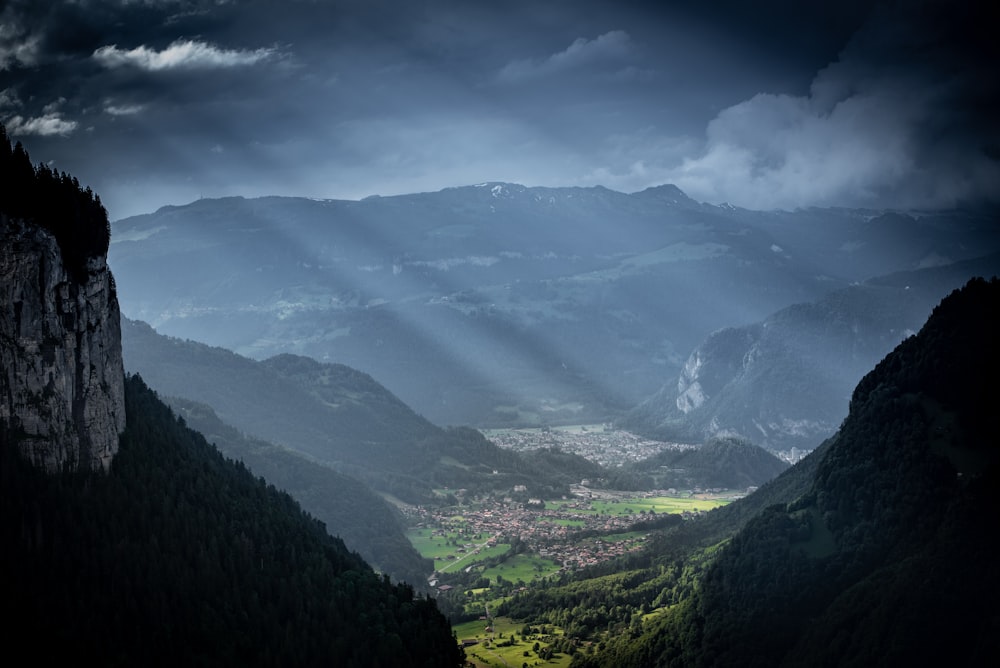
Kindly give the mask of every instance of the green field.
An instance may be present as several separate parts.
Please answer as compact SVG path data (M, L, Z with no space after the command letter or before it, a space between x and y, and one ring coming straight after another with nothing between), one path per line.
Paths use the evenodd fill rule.
M498 565L485 570L481 573L492 581L499 575L508 581L515 582L522 581L526 583L547 577L558 571L560 567L551 560L531 554L518 554Z
M474 539L470 542L478 546L471 550L463 546L470 540L456 532L450 532L443 536L432 536L433 530L429 528L415 528L407 531L406 535L417 551L424 557L433 559L435 571L447 572L466 567L484 559L501 555L505 553L510 549L510 545L506 543L500 543L492 547L477 547L486 542L484 538ZM461 545L449 544L449 540L457 540Z
M670 497L631 498L613 499L596 499L590 502L590 508L585 510L570 508L568 502L546 502L546 510L562 510L569 513L620 515L635 514L654 512L658 514L679 513L686 511L706 511L728 504L729 500L688 497Z
M531 667L537 666L568 667L572 658L564 653L556 653L549 660L544 660L538 655L549 645L551 640L561 637L563 630L553 627L546 627L535 634L521 635L524 624L516 623L508 618L501 617L493 620L493 632L486 631L486 622L481 620L469 622L454 626L453 630L459 642L478 639L479 643L465 647L467 661L480 668L508 668L519 667L525 664ZM536 642L539 646L539 652L533 650Z

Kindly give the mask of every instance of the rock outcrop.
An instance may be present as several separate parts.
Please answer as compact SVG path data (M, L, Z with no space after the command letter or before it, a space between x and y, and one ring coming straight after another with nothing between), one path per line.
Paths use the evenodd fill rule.
M118 447L118 436L125 428L124 375L121 348L120 315L113 279L104 255L86 258L86 272L68 272L59 245L52 233L33 223L0 215L0 410L0 420L28 459L50 471L69 469L107 469Z

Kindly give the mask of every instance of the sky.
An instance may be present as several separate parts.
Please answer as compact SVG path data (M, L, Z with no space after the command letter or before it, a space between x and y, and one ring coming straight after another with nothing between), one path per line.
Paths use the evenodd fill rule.
M1000 52L987 2L934 0L817 2L813 0L702 1L481 0L0 0L0 118L12 139L23 142L34 160L71 173L100 194L113 220L204 197L280 195L349 199L436 190L488 181L506 181L532 186L594 186L629 192L671 182L697 200L764 210L824 206L927 209L997 202L1000 196Z

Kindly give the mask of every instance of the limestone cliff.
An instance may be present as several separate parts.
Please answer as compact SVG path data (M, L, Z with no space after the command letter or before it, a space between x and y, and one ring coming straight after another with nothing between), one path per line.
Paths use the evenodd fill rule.
M124 376L121 351L120 314L112 277L104 254L86 258L84 271L68 271L55 235L38 225L0 214L0 419L31 461L51 471L66 469L107 469L118 447L118 437L125 427Z

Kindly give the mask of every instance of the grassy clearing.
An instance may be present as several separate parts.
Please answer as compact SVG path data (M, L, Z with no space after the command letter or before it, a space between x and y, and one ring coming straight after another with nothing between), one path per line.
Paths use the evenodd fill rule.
M472 470L472 466L464 464L460 462L454 458L449 456L443 456L439 458L440 465L441 463L444 466L449 466L459 468L467 471ZM442 494L442 496L446 496L448 494Z
M548 501L545 505L546 510L557 511L582 515L602 514L619 516L654 512L658 514L679 513L686 511L706 511L729 503L729 499L688 496L663 496L645 498L625 497L618 499L593 499L586 508L572 507L575 503L564 501Z
M490 558L500 556L508 552L510 548L510 544L504 543L499 543L494 546L479 548L462 553L456 553L454 560L445 559L440 562L435 559L435 569L443 573L452 572L472 566L478 562Z
M638 514L642 511L648 512L663 513L680 513L686 511L707 511L726 504L726 500L689 497L651 497L649 498L636 498L617 500L594 500L591 505L598 512L613 515Z
M544 660L538 655L555 639L562 635L562 630L554 627L545 627L546 633L538 633L521 636L524 624L516 623L508 618L501 617L493 620L492 631L487 631L487 622L482 620L465 623L452 627L459 641L478 641L465 649L467 660L478 668L514 668L526 664L530 667L543 666L556 668L569 666L571 657L563 653L554 654L550 659ZM537 642L539 650L533 649Z
M484 570L481 574L493 580L499 575L508 581L515 582L522 581L526 583L547 577L561 569L554 561L531 554L519 554L498 565Z
M406 535L415 548L423 557L433 559L435 570L442 572L448 572L469 566L479 561L504 554L511 548L508 543L499 543L493 546L482 546L486 541L469 543L457 532L449 532L444 535L434 535L434 530L429 528L414 528L407 531ZM474 545L466 548L465 545Z
M432 535L432 530L427 528L420 529L411 529L407 531L407 537L414 546L414 547L423 557L435 559L444 559L446 555L453 553L455 548L451 545L448 546L446 537Z

